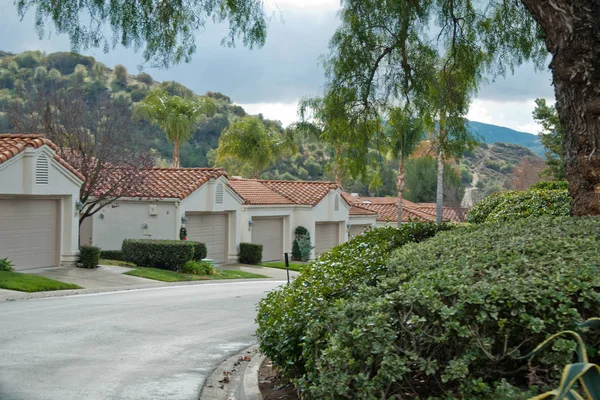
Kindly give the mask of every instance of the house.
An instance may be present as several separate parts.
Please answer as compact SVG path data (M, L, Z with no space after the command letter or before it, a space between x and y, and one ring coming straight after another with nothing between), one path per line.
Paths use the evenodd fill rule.
M42 135L0 134L0 258L9 258L17 270L47 266L66 265L74 265L78 259L79 205L79 191L84 180L83 176L57 155L57 147L49 140Z

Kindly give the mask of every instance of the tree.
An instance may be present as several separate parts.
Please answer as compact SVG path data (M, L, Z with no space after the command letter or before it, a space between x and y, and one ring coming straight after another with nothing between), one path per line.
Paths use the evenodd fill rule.
M167 139L174 144L172 163L172 168L180 168L180 163L179 150L182 143L189 139L201 117L214 115L215 109L214 103L209 98L184 98L177 96L169 96L164 90L158 89L153 89L148 94L137 106L135 111L139 116L148 120L162 129L166 135Z
M221 43L234 46L237 38L250 48L264 45L266 33L266 17L261 0L192 0L187 2L126 0L106 1L44 0L16 0L19 16L23 17L33 7L36 18L36 28L40 37L44 38L47 21L51 21L58 34L63 33L69 36L73 50L102 47L105 51L119 43L125 47L143 48L143 58L154 65L164 67L183 61L189 62L196 49L196 35L203 30L205 25L212 21L229 23L229 32ZM110 38L104 37L107 30L114 35Z
M545 153L547 168L542 172L544 176L548 176L555 180L566 180L566 175L564 161L564 154L562 144L564 134L564 130L562 126L555 107L547 105L545 99L535 99L536 107L533 112L533 117L535 121L542 125L542 130L539 134L540 140L542 144L546 149Z
M418 203L430 203L436 200L437 192L437 172L438 168L437 158L430 155L426 155L421 157L412 157L406 162L405 171L405 198L410 201ZM448 162L444 162L443 188L444 203L453 206L459 206L463 197L464 191L459 171Z
M219 163L232 158L249 165L252 169L252 177L257 179L262 171L277 160L278 158L287 153L295 147L291 133L279 131L276 126L271 123L266 125L261 118L253 116L246 116L230 126L222 133L217 151L216 163Z

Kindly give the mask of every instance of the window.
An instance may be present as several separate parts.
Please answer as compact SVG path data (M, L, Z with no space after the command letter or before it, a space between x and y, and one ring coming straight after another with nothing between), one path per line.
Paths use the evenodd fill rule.
M215 200L216 204L223 204L223 195L224 197L223 189L224 191L223 185L222 183L218 183L216 189L216 198Z
M41 154L36 160L35 177L36 184L48 184L49 174L49 164L48 159L45 155Z
M339 199L339 195L336 195L334 203L334 211L339 211L339 204L340 200Z

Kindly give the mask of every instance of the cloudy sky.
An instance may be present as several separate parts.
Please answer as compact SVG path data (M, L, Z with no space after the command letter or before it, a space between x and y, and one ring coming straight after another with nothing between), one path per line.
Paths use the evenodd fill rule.
M307 95L320 95L323 89L324 74L318 58L326 53L329 39L338 25L337 11L340 0L265 0L267 6L273 13L265 46L260 49L249 50L241 46L234 48L221 47L220 43L227 30L224 26L209 26L198 37L198 50L191 63L179 65L166 70L144 67L144 71L151 74L156 80L176 80L200 94L210 91L217 91L227 95L236 103L242 105L250 114L263 113L267 118L280 120L287 125L297 119L297 100ZM536 73L532 65L525 65L516 70L514 74L484 85L472 105L468 117L472 120L504 126L531 133L537 133L538 129L531 116L535 98L544 97L553 103L553 91L549 72ZM41 50L47 52L70 50L68 38L51 33L40 40L34 27L34 20L32 11L20 21L12 0L0 0L0 50L15 52L30 50ZM142 61L141 55L132 50L118 47L105 55L100 49L83 51L110 67L119 64L125 65L130 73L136 73Z

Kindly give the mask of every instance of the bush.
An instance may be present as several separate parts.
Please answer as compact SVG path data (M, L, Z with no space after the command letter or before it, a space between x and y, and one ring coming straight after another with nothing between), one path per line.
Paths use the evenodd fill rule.
M298 239L303 236L305 235L309 235L309 231L304 227L303 226L300 226L296 227L294 232L295 234L296 239Z
M188 274L201 275L215 275L216 272L213 266L206 262L200 262L192 260L185 263L184 265L180 270L180 272Z
M176 271L182 268L186 262L194 259L195 253L195 245L191 242L172 240L129 239L123 240L122 249L123 255L126 260L134 263L139 266L156 268Z
M240 251L238 257L240 263L254 265L260 264L262 261L262 254L263 246L259 244L247 243L240 243Z
M541 181L531 186L529 189L557 190L568 190L568 182L566 181Z
M301 261L301 254L299 244L297 239L294 239L292 243L292 260L295 261Z
M322 318L326 310L341 299L354 296L362 285L375 285L385 269L391 251L410 242L417 242L435 235L438 231L452 228L452 226L429 223L406 223L399 228L385 227L370 230L348 242L340 245L325 253L316 261L308 265L296 280L287 286L269 293L259 304L257 320L259 327L257 333L260 343L261 351L269 357L277 368L290 378L302 375L314 362L312 350L321 339L310 335L311 325Z
M0 271L10 272L14 272L13 265L11 261L7 258L4 258L0 259Z
M311 242L309 234L305 234L300 237L297 241L300 254L300 260L305 262L309 260L312 250L314 247Z
M79 248L80 256L78 266L81 265L81 267L91 269L97 268L99 263L101 251L99 247L94 246L90 246L84 245Z
M200 261L206 258L207 254L207 249L205 244L200 242L189 241L194 247L194 256L193 260Z
M123 261L127 261L124 256L122 251L120 250L101 250L100 254L100 258L102 259L111 260Z
M293 344L303 349L302 358L297 359L307 373L297 381L305 399L425 398L432 399L523 399L531 396L529 385L555 386L560 379L560 366L570 361L576 346L573 341L559 339L528 367L528 360L518 358L531 351L551 333L576 327L576 323L596 315L600 305L600 224L599 218L544 217L532 219L464 227L440 234L424 243L407 245L396 252L377 286L362 285L357 294L318 306L321 311L305 321L306 338ZM275 349L270 336L263 338L266 329L261 326L260 335L263 346L278 355L285 354L283 346ZM314 295L310 287L305 295L294 299L295 304L309 303ZM593 343L600 343L600 332L589 332ZM288 327L296 314L278 321ZM261 313L265 313L265 302L261 302ZM597 349L591 361L599 358Z
M570 216L571 198L566 190L547 190L531 189L526 191L512 191L500 192L490 195L479 202L468 212L466 221L470 223L479 223L511 220L532 217L537 217L545 215L558 216Z

